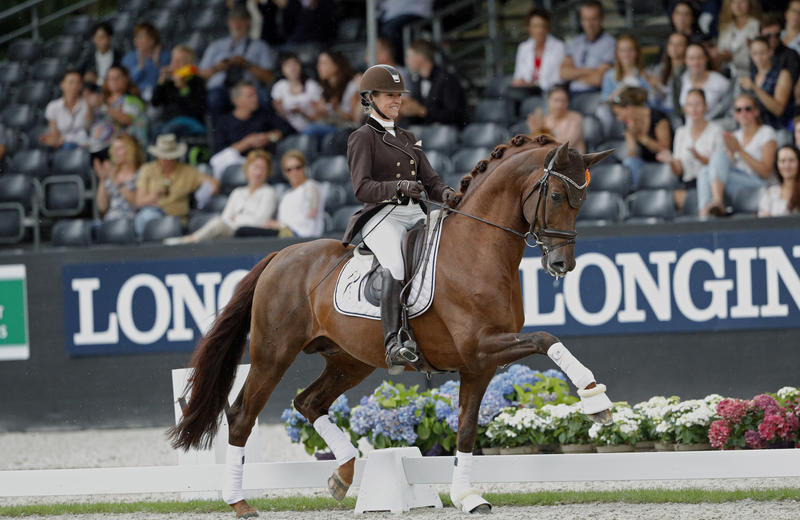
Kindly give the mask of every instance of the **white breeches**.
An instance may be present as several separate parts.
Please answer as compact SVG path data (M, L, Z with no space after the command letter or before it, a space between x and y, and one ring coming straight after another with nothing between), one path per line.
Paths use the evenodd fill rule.
M402 238L408 230L412 228L418 221L426 217L419 204L410 203L406 205L387 205L382 208L366 222L362 229L362 235L367 246L372 250L382 267L388 269L395 280L404 280L404 264L402 256L401 244Z

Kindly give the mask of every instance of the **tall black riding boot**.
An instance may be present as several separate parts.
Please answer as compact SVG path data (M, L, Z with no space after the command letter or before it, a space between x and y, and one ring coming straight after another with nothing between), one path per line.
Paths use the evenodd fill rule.
M398 339L398 333L401 321L401 304L400 299L402 287L402 281L395 280L388 269L382 268L381 319L385 342L387 368L390 374L397 375L403 371L405 361L397 357L401 346Z

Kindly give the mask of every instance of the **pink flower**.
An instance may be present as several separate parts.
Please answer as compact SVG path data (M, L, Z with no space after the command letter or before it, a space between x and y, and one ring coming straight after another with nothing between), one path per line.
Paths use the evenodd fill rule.
M789 409L785 415L786 433L782 435L786 437L793 432L796 432L800 426L798 417Z
M738 399L722 399L717 406L717 413L721 418L733 423L737 423L744 417L751 406L751 402Z
M776 433L781 437L785 437L780 433L786 429L786 422L782 416L772 414L774 415L766 415L762 423L758 427L758 431L762 440L769 441L774 439Z
M753 449L759 449L763 448L763 442L758 432L754 430L747 430L745 433L745 439L746 447Z
M777 414L779 410L779 405L775 399L770 396L766 394L759 394L752 399L752 402L755 407L760 409L764 411L765 415L770 415Z
M723 449L730 435L730 428L727 422L723 420L717 420L710 425L708 437L712 447L719 449Z

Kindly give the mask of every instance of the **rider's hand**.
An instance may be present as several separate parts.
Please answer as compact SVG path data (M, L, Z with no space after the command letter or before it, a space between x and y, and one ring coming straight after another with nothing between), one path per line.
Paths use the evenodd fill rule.
M449 187L445 187L442 193L442 202L446 205L451 207L455 204L457 196L456 191Z
M407 180L403 180L398 182L397 191L400 195L414 199L419 198L422 192L422 188L418 183Z

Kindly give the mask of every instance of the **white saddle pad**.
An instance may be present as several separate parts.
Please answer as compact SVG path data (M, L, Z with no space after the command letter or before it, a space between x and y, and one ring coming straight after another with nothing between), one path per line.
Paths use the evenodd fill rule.
M380 320L380 308L370 303L366 298L364 293L366 284L361 282L363 277L370 271L373 261L373 254L363 255L356 250L353 257L344 266L340 272L334 293L334 306L337 311L344 315ZM426 239L430 239L430 234L435 232L431 253L428 257L426 267L418 269L412 280L412 285L406 302L413 303L409 311L409 318L413 318L426 312L433 302L435 282L436 262L442 227L436 225L442 213L439 209L430 213L430 225Z

